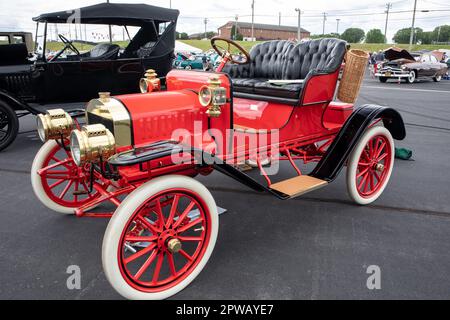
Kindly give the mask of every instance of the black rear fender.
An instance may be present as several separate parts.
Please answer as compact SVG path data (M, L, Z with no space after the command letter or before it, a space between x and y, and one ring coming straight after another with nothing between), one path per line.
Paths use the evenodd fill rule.
M333 181L337 176L345 164L349 156L360 139L368 127L376 120L382 119L384 125L390 132L395 140L403 140L406 136L405 126L401 115L395 110L391 108L375 105L364 105L352 113L343 126L324 156L310 175L314 177L328 181Z

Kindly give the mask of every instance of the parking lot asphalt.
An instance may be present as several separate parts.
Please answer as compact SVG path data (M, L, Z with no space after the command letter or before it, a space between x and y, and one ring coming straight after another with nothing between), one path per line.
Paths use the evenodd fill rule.
M450 180L450 80L439 83L424 81L411 85L392 83L381 84L367 75L357 105L371 103L392 106L401 112L407 127L407 138L396 146L412 149L414 161L396 160L392 178L384 194L372 205L364 207L353 205L347 196L344 173L328 187L289 201L281 201L269 195L255 193L232 180L217 173L199 179L210 189L218 204L229 211L220 217L219 238L210 261L195 281L172 299L433 299L450 299L450 196L448 184ZM101 264L101 243L108 220L61 216L49 210L39 203L32 192L29 173L34 156L41 144L34 131L34 117L27 117L21 120L21 132L16 142L0 155L0 299L121 299L105 279ZM78 265L81 270L81 290L67 290L67 267L71 265ZM381 271L381 290L368 290L367 285L367 266L378 265ZM282 174L288 176L288 168L282 168Z

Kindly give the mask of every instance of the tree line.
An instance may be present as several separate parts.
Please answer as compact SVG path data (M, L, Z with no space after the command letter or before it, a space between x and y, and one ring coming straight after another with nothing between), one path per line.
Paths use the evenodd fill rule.
M330 37L342 39L350 43L359 43L363 42L368 43L387 43L387 39L380 29L372 29L365 33L364 29L356 28L348 28L341 34L333 33L322 35L311 35L312 39L319 38ZM450 42L450 25L437 26L433 31L424 31L420 28L414 28L414 36L413 43L416 44L420 43L423 44L431 44L435 42ZM396 43L401 44L408 44L410 40L410 36L411 28L402 28L396 32L392 40ZM189 34L182 32L183 33L176 32L176 39L186 40L189 39ZM235 39L233 40L242 40L243 36L237 31L236 33L233 25L231 33ZM207 38L210 38L217 34L213 32L207 32ZM200 39L204 38L204 33L199 33L197 37L193 37Z
M363 42L368 43L386 43L387 39L386 38L380 29L375 29L369 30L366 35L363 29L357 28L348 28L341 34L334 33L323 35L312 35L311 38L333 37L342 39L350 43L359 43ZM413 43L416 44L420 43L423 44L431 44L437 42L450 42L450 25L437 26L433 31L424 31L420 28L414 28L414 36ZM411 28L402 28L396 32L392 40L396 43L401 44L408 44L410 41Z

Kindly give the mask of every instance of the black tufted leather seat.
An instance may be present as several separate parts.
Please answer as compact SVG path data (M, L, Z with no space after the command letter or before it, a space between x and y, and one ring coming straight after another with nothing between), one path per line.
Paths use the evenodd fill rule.
M84 55L81 55L82 60L86 61L87 60L112 60L117 59L120 48L118 45L112 44L108 44L104 43L106 44L99 44L97 45Z
M267 80L288 80L301 79L305 80L313 71L323 73L331 73L336 71L340 66L343 60L346 50L346 42L338 39L318 39L295 45L292 41L271 41L256 45L250 52L251 63L244 65L227 65L223 71L229 74L232 79L235 96L250 97L249 95L255 95L270 101L292 104L297 103L305 83L288 84L281 86L268 83Z

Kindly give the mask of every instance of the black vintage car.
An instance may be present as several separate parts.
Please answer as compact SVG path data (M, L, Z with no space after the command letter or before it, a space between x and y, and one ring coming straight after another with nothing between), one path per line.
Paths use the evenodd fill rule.
M18 117L29 114L38 114L44 111L42 105L48 103L88 101L102 91L108 91L114 94L133 93L139 91L139 81L147 69L153 69L163 78L171 68L174 55L176 24L180 11L141 4L114 4L104 3L73 10L44 14L32 19L37 23L34 55L30 57L25 43L4 44L0 46L0 151L13 142L18 132Z

